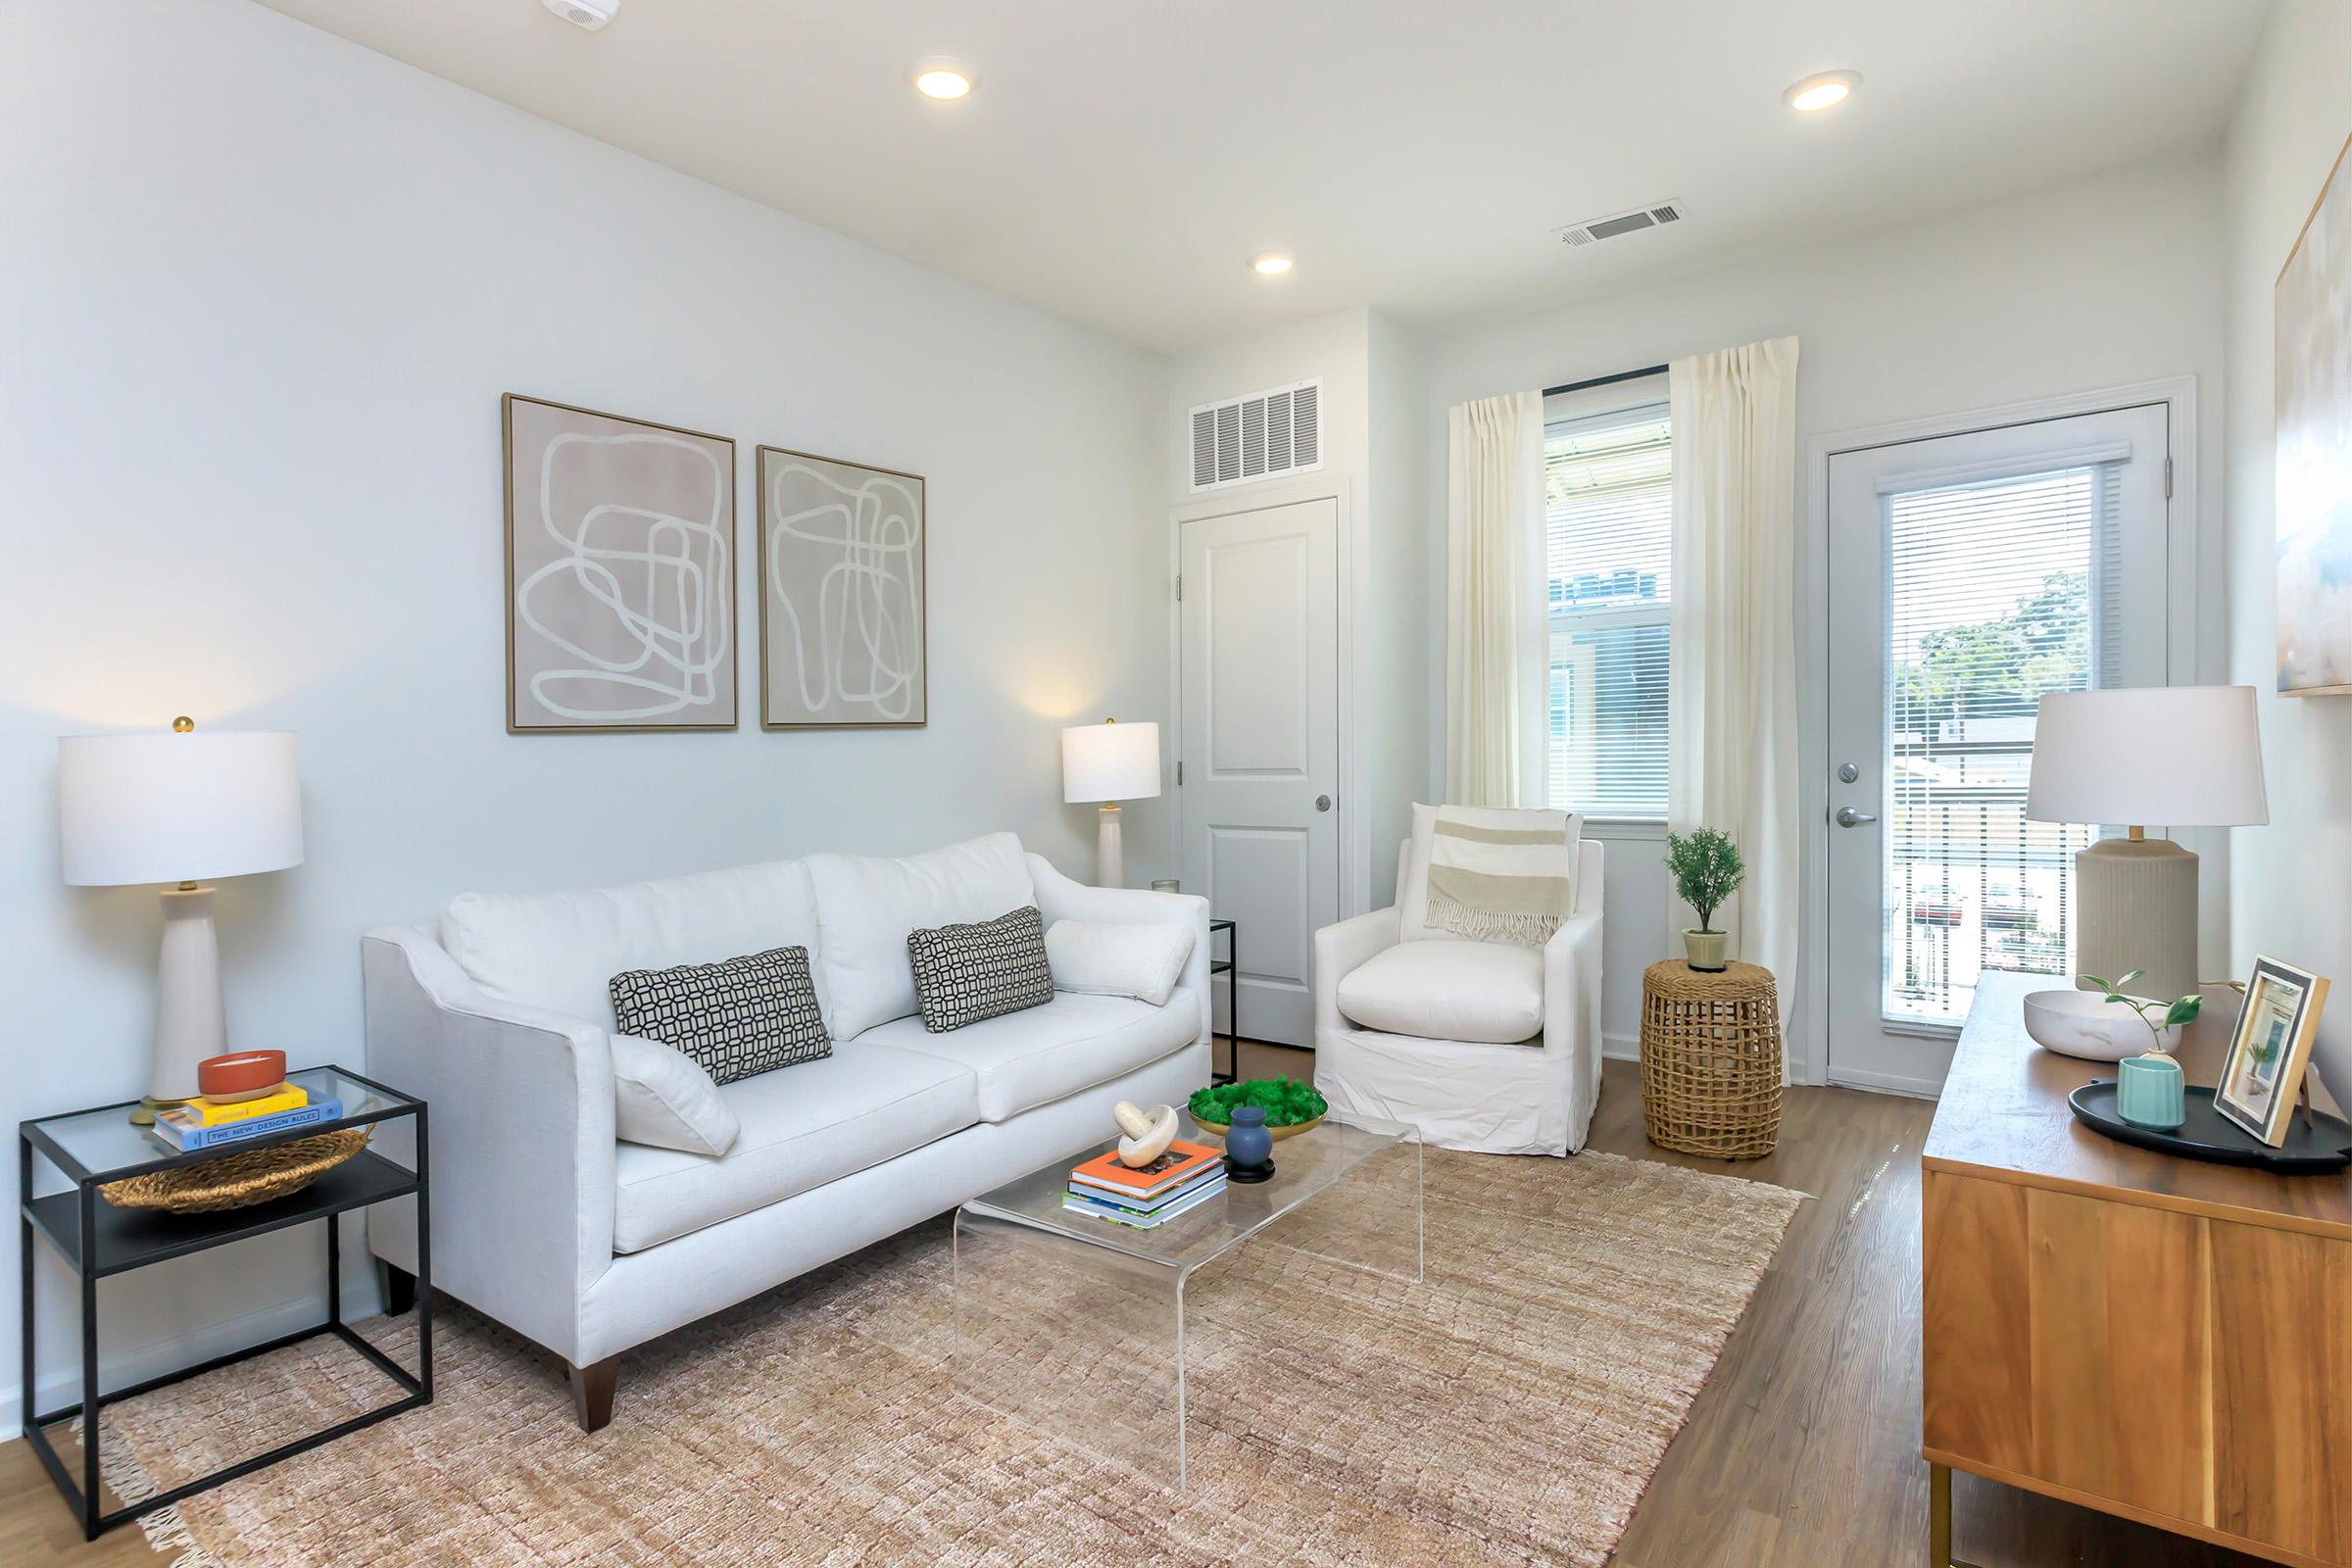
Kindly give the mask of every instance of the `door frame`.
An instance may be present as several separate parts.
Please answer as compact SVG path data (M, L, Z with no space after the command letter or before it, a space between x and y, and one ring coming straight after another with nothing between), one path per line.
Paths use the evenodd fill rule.
M1806 521L1800 547L1809 559L1798 574L1800 622L1807 628L1799 640L1800 756L1814 760L1799 769L1802 973L1797 1026L1789 1031L1790 1080L1815 1085L1830 1083L1828 1048L1829 650L1830 462L1840 453L2159 403L2168 407L2168 454L2173 480L2167 504L2166 683L2182 684L2220 678L2215 666L2227 649L2219 619L2223 559L2221 530L2204 526L2200 490L2196 377L2192 373L1816 434L1805 444ZM2183 830L2180 838L2206 860L2200 896L2208 910L2214 888L2228 896L2227 830ZM1848 1073L1835 1080L1845 1086L1936 1098L1939 1083Z
M1334 505L1336 637L1341 679L1337 683L1339 888L1337 909L1342 920L1368 910L1371 814L1356 800L1360 781L1370 775L1361 726L1357 724L1359 666L1354 642L1358 560L1362 557L1361 519L1351 503L1347 477L1335 474L1228 490L1172 508L1168 529L1168 662L1173 762L1183 762L1182 616L1175 590L1182 560L1182 528L1189 522L1270 510L1306 502L1329 501ZM1179 865L1186 820L1184 789L1173 785L1172 839L1165 852L1168 864Z

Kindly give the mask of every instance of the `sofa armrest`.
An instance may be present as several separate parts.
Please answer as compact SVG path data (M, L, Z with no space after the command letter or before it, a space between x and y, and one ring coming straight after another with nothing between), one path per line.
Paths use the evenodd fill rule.
M581 1295L612 1263L615 1150L614 1094L609 1034L600 1024L493 998L479 988L423 927L372 931L362 942L368 1073L427 1102L432 1169L433 1282L571 1361L579 1359ZM415 1215L408 1205L384 1205L370 1219L370 1249L401 1267L415 1267Z
M1347 975L1382 952L1396 945L1399 937L1399 912L1396 906L1371 911L1317 930L1314 937L1313 977L1316 1030L1350 1028L1336 1002L1337 988Z
M1200 1013L1196 1041L1209 1039L1211 1025L1209 902L1198 896L1130 889L1092 887L1061 874L1046 858L1030 852L1027 858L1042 920L1048 927L1060 918L1102 923L1153 923L1185 925L1194 932L1194 945L1178 986L1179 992L1191 997Z

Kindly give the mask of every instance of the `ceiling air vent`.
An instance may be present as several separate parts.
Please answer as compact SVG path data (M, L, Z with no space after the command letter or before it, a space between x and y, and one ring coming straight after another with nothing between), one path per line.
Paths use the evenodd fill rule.
M1678 199L1606 216L1556 230L1563 245L1578 246L1682 220L1687 210L1683 202Z
M1194 408L1190 412L1192 466L1191 490L1195 493L1320 468L1320 377Z

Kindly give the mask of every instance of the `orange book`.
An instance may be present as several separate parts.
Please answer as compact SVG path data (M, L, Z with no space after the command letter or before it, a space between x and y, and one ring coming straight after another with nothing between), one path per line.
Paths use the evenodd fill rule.
M1130 1167L1120 1161L1115 1152L1098 1156L1074 1167L1070 1175L1074 1181L1137 1197L1150 1197L1189 1179L1223 1160L1218 1150L1180 1141L1173 1143L1168 1151L1149 1165L1140 1168Z

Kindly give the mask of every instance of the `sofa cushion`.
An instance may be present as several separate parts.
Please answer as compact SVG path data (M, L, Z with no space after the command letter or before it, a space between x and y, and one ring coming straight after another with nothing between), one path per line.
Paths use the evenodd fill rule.
M806 858L821 935L820 966L834 1039L846 1042L877 1024L915 1013L917 1002L906 941L914 929L992 919L1036 901L1033 884L1016 836L998 833L925 854L902 858L867 858L819 853Z
M1060 919L1046 932L1046 945L1054 987L1061 991L1131 997L1154 1005L1164 1005L1173 995L1196 943L1190 926L1152 922L1117 922Z
M927 1033L918 1017L902 1018L880 1025L861 1040L921 1053L969 1069L976 1076L979 1117L994 1124L1105 1082L1173 1054L1195 1038L1200 1016L1194 1006L1154 1007L1135 1000L1056 992L1048 1004L988 1019L946 1034Z
M674 1048L655 1040L619 1033L610 1036L614 1080L616 1136L622 1141L714 1156L723 1154L740 1136L740 1125L708 1072Z
M608 981L622 970L712 961L785 946L808 947L820 1004L826 1002L814 900L808 873L801 861L775 861L595 890L537 894L462 893L442 906L439 922L440 944L471 978L492 996L613 1026Z
M1360 1028L1426 1039L1494 1044L1521 1043L1541 1034L1544 1022L1542 950L1519 945L1456 940L1403 942L1387 949L1340 980L1335 997L1341 1012Z
M975 1075L956 1062L861 1041L839 1049L830 1057L733 1083L718 1091L742 1129L728 1152L720 1158L624 1143L615 1152L614 1250L632 1252L776 1202L883 1162L976 1123Z
M813 988L807 950L795 946L710 963L622 971L610 979L610 994L618 1031L657 1040L682 1052L720 1085L829 1055L830 1042Z

